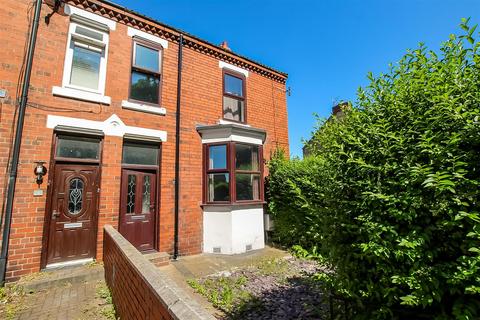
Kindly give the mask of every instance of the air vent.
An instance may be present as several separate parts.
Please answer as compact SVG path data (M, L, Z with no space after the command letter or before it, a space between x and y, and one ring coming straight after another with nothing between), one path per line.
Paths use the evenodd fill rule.
M214 247L213 249L213 253L221 253L221 247Z
M248 244L247 246L246 244L246 251L248 251L252 250L252 244Z

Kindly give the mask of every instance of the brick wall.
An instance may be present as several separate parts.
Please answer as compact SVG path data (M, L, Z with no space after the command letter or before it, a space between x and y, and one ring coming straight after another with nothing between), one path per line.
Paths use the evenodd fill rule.
M160 192L160 202L157 214L158 251L173 252L174 211L175 134L178 44L171 41L163 53L161 102L167 112L165 116L149 114L122 108L121 101L128 99L129 81L131 65L132 40L127 34L127 26L119 21L115 30L110 32L106 90L105 94L112 99L111 105L101 105L52 95L52 86L61 86L62 80L69 22L69 16L55 14L48 25L41 19L33 66L28 108L26 114L13 216L7 279L14 280L23 275L41 270L41 253L45 248L45 222L51 217L46 211L49 176L44 177L44 183L39 187L45 191L42 196L34 197L33 192L37 187L33 173L35 161L45 161L48 169L52 154L53 130L46 128L47 115L55 115L100 121L104 121L115 113L126 125L166 131L169 138L162 145ZM185 47L183 64L180 175L180 202L179 249L181 255L196 254L202 252L202 212L200 206L202 199L202 155L201 139L195 129L196 124L216 124L222 116L222 71L219 67L217 58ZM27 14L32 0L3 0L0 9L0 40L0 89L6 89L8 93L6 99L0 99L0 194L5 194L7 163L10 150L17 88L28 30ZM288 151L287 115L285 85L251 71L246 81L247 99L247 121L250 125L267 130L267 139L264 149L264 157L268 160L272 150L278 146ZM103 155L97 241L97 260L102 258L102 228L106 223L118 227L118 220L120 201L121 158L122 138L105 135ZM52 11L46 4L42 6L42 17ZM5 197L0 197L1 206Z
M188 320L205 319L215 319L198 304L193 301L165 275L163 274L112 227L107 225L104 230L104 258L105 280L112 294L112 298L118 315L122 319L183 319Z

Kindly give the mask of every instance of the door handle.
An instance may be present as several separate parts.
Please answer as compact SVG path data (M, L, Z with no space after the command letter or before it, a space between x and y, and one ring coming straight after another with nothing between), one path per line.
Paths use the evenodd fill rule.
M61 213L57 212L57 210L53 210L52 213L52 219L54 219L60 216L60 214Z

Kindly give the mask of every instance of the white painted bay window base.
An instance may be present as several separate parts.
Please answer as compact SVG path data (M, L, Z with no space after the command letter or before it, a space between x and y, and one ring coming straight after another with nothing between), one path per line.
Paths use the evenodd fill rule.
M206 253L229 254L239 254L247 252L251 250L257 250L265 247L264 234L264 211L262 203L257 205L233 206L204 206L203 213L203 251Z

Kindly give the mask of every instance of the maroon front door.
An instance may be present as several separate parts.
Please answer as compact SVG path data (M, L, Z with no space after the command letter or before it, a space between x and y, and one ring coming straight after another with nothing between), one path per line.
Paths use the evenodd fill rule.
M155 211L156 179L157 174L134 170L123 169L122 174L121 200L120 221L120 233L134 245L138 250L143 251L154 250L155 228Z
M99 186L99 167L94 165L55 164L55 167L51 208L50 217L51 219L48 242L47 259L47 264L56 263L89 258L93 258L95 254L96 228L97 214L97 206Z

